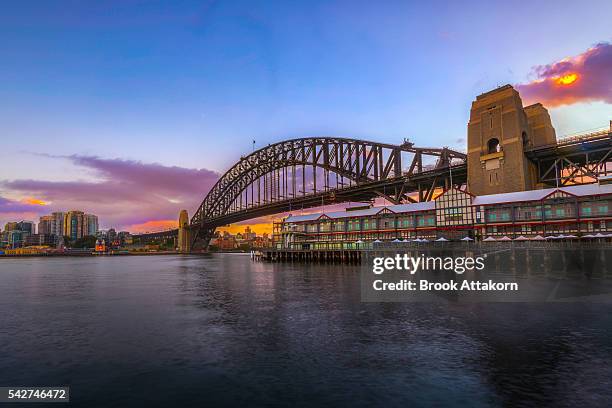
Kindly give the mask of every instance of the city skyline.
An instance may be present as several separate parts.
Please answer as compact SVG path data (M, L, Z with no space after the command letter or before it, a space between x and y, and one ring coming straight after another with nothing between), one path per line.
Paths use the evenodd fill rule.
M4 168L0 181L0 224L17 219L34 219L61 209L77 208L100 215L101 226L136 232L153 231L176 226L179 209L188 209L190 217L216 179L241 156L251 152L253 138L257 148L288 138L318 135L335 135L398 143L406 136L420 146L435 145L465 150L466 128L471 101L482 92L507 83L515 85L525 103L542 102L549 110L558 136L605 126L612 117L612 33L603 24L577 28L572 21L589 21L612 10L610 3L602 2L563 14L560 2L535 4L527 13L510 3L487 8L480 1L460 7L444 3L427 5L389 2L379 6L342 2L266 3L255 8L247 3L185 3L182 7L150 4L137 6L110 2L93 8L71 3L63 7L27 4L11 5L0 19L0 31L6 40L0 49L6 62L0 70L5 81L0 91L0 128L6 143L0 155ZM250 222L258 233L269 232L268 219ZM513 30L512 35L481 35L496 31L500 25Z

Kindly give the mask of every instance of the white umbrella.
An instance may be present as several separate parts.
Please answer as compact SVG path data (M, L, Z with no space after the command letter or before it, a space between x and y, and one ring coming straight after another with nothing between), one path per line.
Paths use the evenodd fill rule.
M518 241L525 241L529 240L528 238L522 235L521 235L513 240Z
M429 240L425 239L421 239L420 242L425 243L425 242L429 242Z
M537 235L530 240L532 240L537 241L541 241L546 239L540 235Z
M564 237L568 239L572 239L579 238L575 235L569 234L571 235L565 235Z
M490 242L497 241L494 237L490 236L486 238L482 241L486 242Z
M595 235L591 234L585 234L587 235L582 235L582 238L595 238Z
M467 236L463 238L462 237L461 241L473 241L475 240Z
M593 237L598 238L604 238L607 236L605 235L600 232L594 235L596 236Z
M609 238L611 238L612 237L612 233L610 233L605 235Z
M374 240L376 241L373 241L373 243L381 243L382 241L378 239Z
M416 238L411 241L413 242L421 242L421 239L420 238Z
M449 240L443 237L441 237L435 240L437 242L448 242Z
M354 243L358 244L362 244L365 242L361 240L359 240Z
M391 242L397 243L402 242L402 241L396 238L397 239L395 239Z
M553 235L550 235L545 238L547 239L558 239L558 237Z
M507 236L504 236L500 238L499 241L511 241L512 239Z

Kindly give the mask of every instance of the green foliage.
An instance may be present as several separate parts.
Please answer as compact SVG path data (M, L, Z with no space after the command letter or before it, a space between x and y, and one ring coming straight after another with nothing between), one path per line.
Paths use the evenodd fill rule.
M96 238L97 237L89 235L78 239L73 243L72 248L95 248Z
M72 242L70 236L63 235L63 242L65 247L70 248L72 247Z

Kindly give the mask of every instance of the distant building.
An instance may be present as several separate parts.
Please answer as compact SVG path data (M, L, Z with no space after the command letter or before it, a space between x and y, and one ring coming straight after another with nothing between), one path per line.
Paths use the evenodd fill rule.
M87 221L85 215L82 211L73 210L66 213L64 219L64 235L70 237L71 240L79 239L86 235L87 235Z
M251 231L251 229L248 225L245 229L245 232L243 238L248 241L252 241L256 239L257 235L255 232Z
M119 241L121 246L125 245L129 245L133 243L132 237L128 231L120 231L117 235L117 240Z
M32 234L30 235L26 235L23 240L22 246L56 246L58 237L56 235L48 234Z
M227 237L225 236L221 238L217 239L217 245L220 250L232 250L237 248L238 244L235 238L232 236L228 234L229 236Z
M87 225L87 231L86 235L92 236L96 236L98 229L98 218L96 215L92 214L85 214L85 217Z
M16 229L7 232L8 236L7 237L8 246L12 248L17 248L22 246L26 238L29 234L29 233Z
M8 232L9 231L18 230L18 223L16 222L7 222L5 225L4 231Z
M65 214L62 212L54 212L51 214L52 218L51 229L50 233L52 234L60 237L64 235L64 220Z
M52 227L54 220L52 215L47 215L45 216L41 216L39 220L38 227L38 233L41 234L52 234Z
M9 232L7 231L4 231L0 232L0 248L6 248L8 245L8 238Z
M36 232L34 222L30 221L23 221L23 220L17 223L17 229L21 231L26 232L30 234L34 234Z
M23 220L19 222L7 222L5 225L4 231L8 232L9 231L14 231L16 230L26 232L30 234L32 234L36 232L34 222L30 221L25 221Z

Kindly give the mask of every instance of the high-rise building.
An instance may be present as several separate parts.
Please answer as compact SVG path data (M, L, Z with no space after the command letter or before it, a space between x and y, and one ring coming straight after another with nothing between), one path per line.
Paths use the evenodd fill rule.
M30 234L34 234L36 232L35 229L34 222L30 221L25 221L23 220L17 223L17 229L21 231L26 232Z
M15 230L18 230L18 223L16 222L7 222L5 225L5 229L3 229L7 232Z
M96 236L96 235L98 231L98 218L96 215L92 214L85 214L86 221L87 225L87 231L86 235L92 236Z
M53 216L51 215L47 215L45 216L41 216L38 225L38 234L51 234L52 227L53 221Z
M50 215L54 218L51 225L51 229L50 233L52 234L60 237L64 235L64 213L62 212L54 212Z
M116 231L114 228L110 228L107 232L107 236L110 243L114 242L117 236Z
M49 215L41 216L38 225L38 234L43 234L54 235L60 237L64 235L64 212L54 212Z
M87 220L84 213L81 211L71 210L66 213L64 219L64 235L70 237L71 240L79 239L86 235L87 235Z
M11 248L16 248L21 247L25 239L28 235L28 233L17 229L13 229L15 230L10 230L8 233L8 243Z

